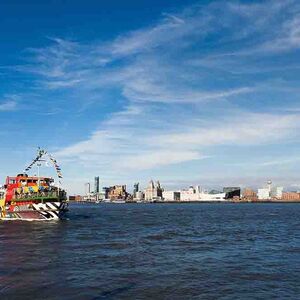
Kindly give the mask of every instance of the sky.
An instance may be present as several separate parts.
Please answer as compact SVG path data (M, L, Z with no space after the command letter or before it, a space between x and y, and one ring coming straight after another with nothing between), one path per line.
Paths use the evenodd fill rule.
M0 2L0 115L1 121L0 178L21 172L34 157L38 146L46 149L59 161L64 177L63 183L69 193L84 193L84 183L93 181L93 176L100 176L101 185L127 184L130 191L134 182L140 182L143 188L150 179L159 180L167 190L197 184L210 189L229 185L259 187L270 179L277 184L293 190L300 189L300 130L300 3L296 0L266 1L133 1L59 0L37 1L6 0ZM49 173L54 171L46 167L42 172Z

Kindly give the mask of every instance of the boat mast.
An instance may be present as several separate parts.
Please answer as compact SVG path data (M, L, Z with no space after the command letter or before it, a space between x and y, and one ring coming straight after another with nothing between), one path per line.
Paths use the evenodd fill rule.
M38 183L38 188L40 185L40 168L41 164L39 160L37 164L37 169Z

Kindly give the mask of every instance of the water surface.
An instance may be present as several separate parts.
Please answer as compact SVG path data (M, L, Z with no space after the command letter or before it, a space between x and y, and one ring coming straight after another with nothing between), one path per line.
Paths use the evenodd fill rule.
M0 299L244 299L300 299L300 220L300 204L94 204L70 204L69 220L56 222L0 222Z

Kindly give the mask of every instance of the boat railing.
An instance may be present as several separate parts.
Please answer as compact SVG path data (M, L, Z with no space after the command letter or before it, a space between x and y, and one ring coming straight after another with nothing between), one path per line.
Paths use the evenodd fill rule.
M62 199L66 198L65 191L61 190L60 191L56 190L52 190L48 191L44 190L45 191L39 191L35 192L29 191L26 193L17 193L16 191L13 197L13 200L17 201L28 200L34 200L47 199L51 199L64 200Z

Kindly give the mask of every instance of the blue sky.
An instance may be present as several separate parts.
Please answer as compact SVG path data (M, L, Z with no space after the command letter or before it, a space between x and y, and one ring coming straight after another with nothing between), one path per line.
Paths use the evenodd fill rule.
M47 1L47 5L39 1L12 1L0 4L0 41L1 49L0 64L1 166L0 175L3 181L6 175L18 173L32 158L38 145L47 149L61 162L65 178L64 183L70 193L81 193L85 182L99 174L103 185L123 183L130 185L137 181L145 185L150 178L160 179L165 187L170 188L199 184L205 187L218 187L224 185L259 186L271 177L275 183L294 189L300 188L299 169L300 90L299 86L300 64L300 2L291 0L271 1L111 1Z

